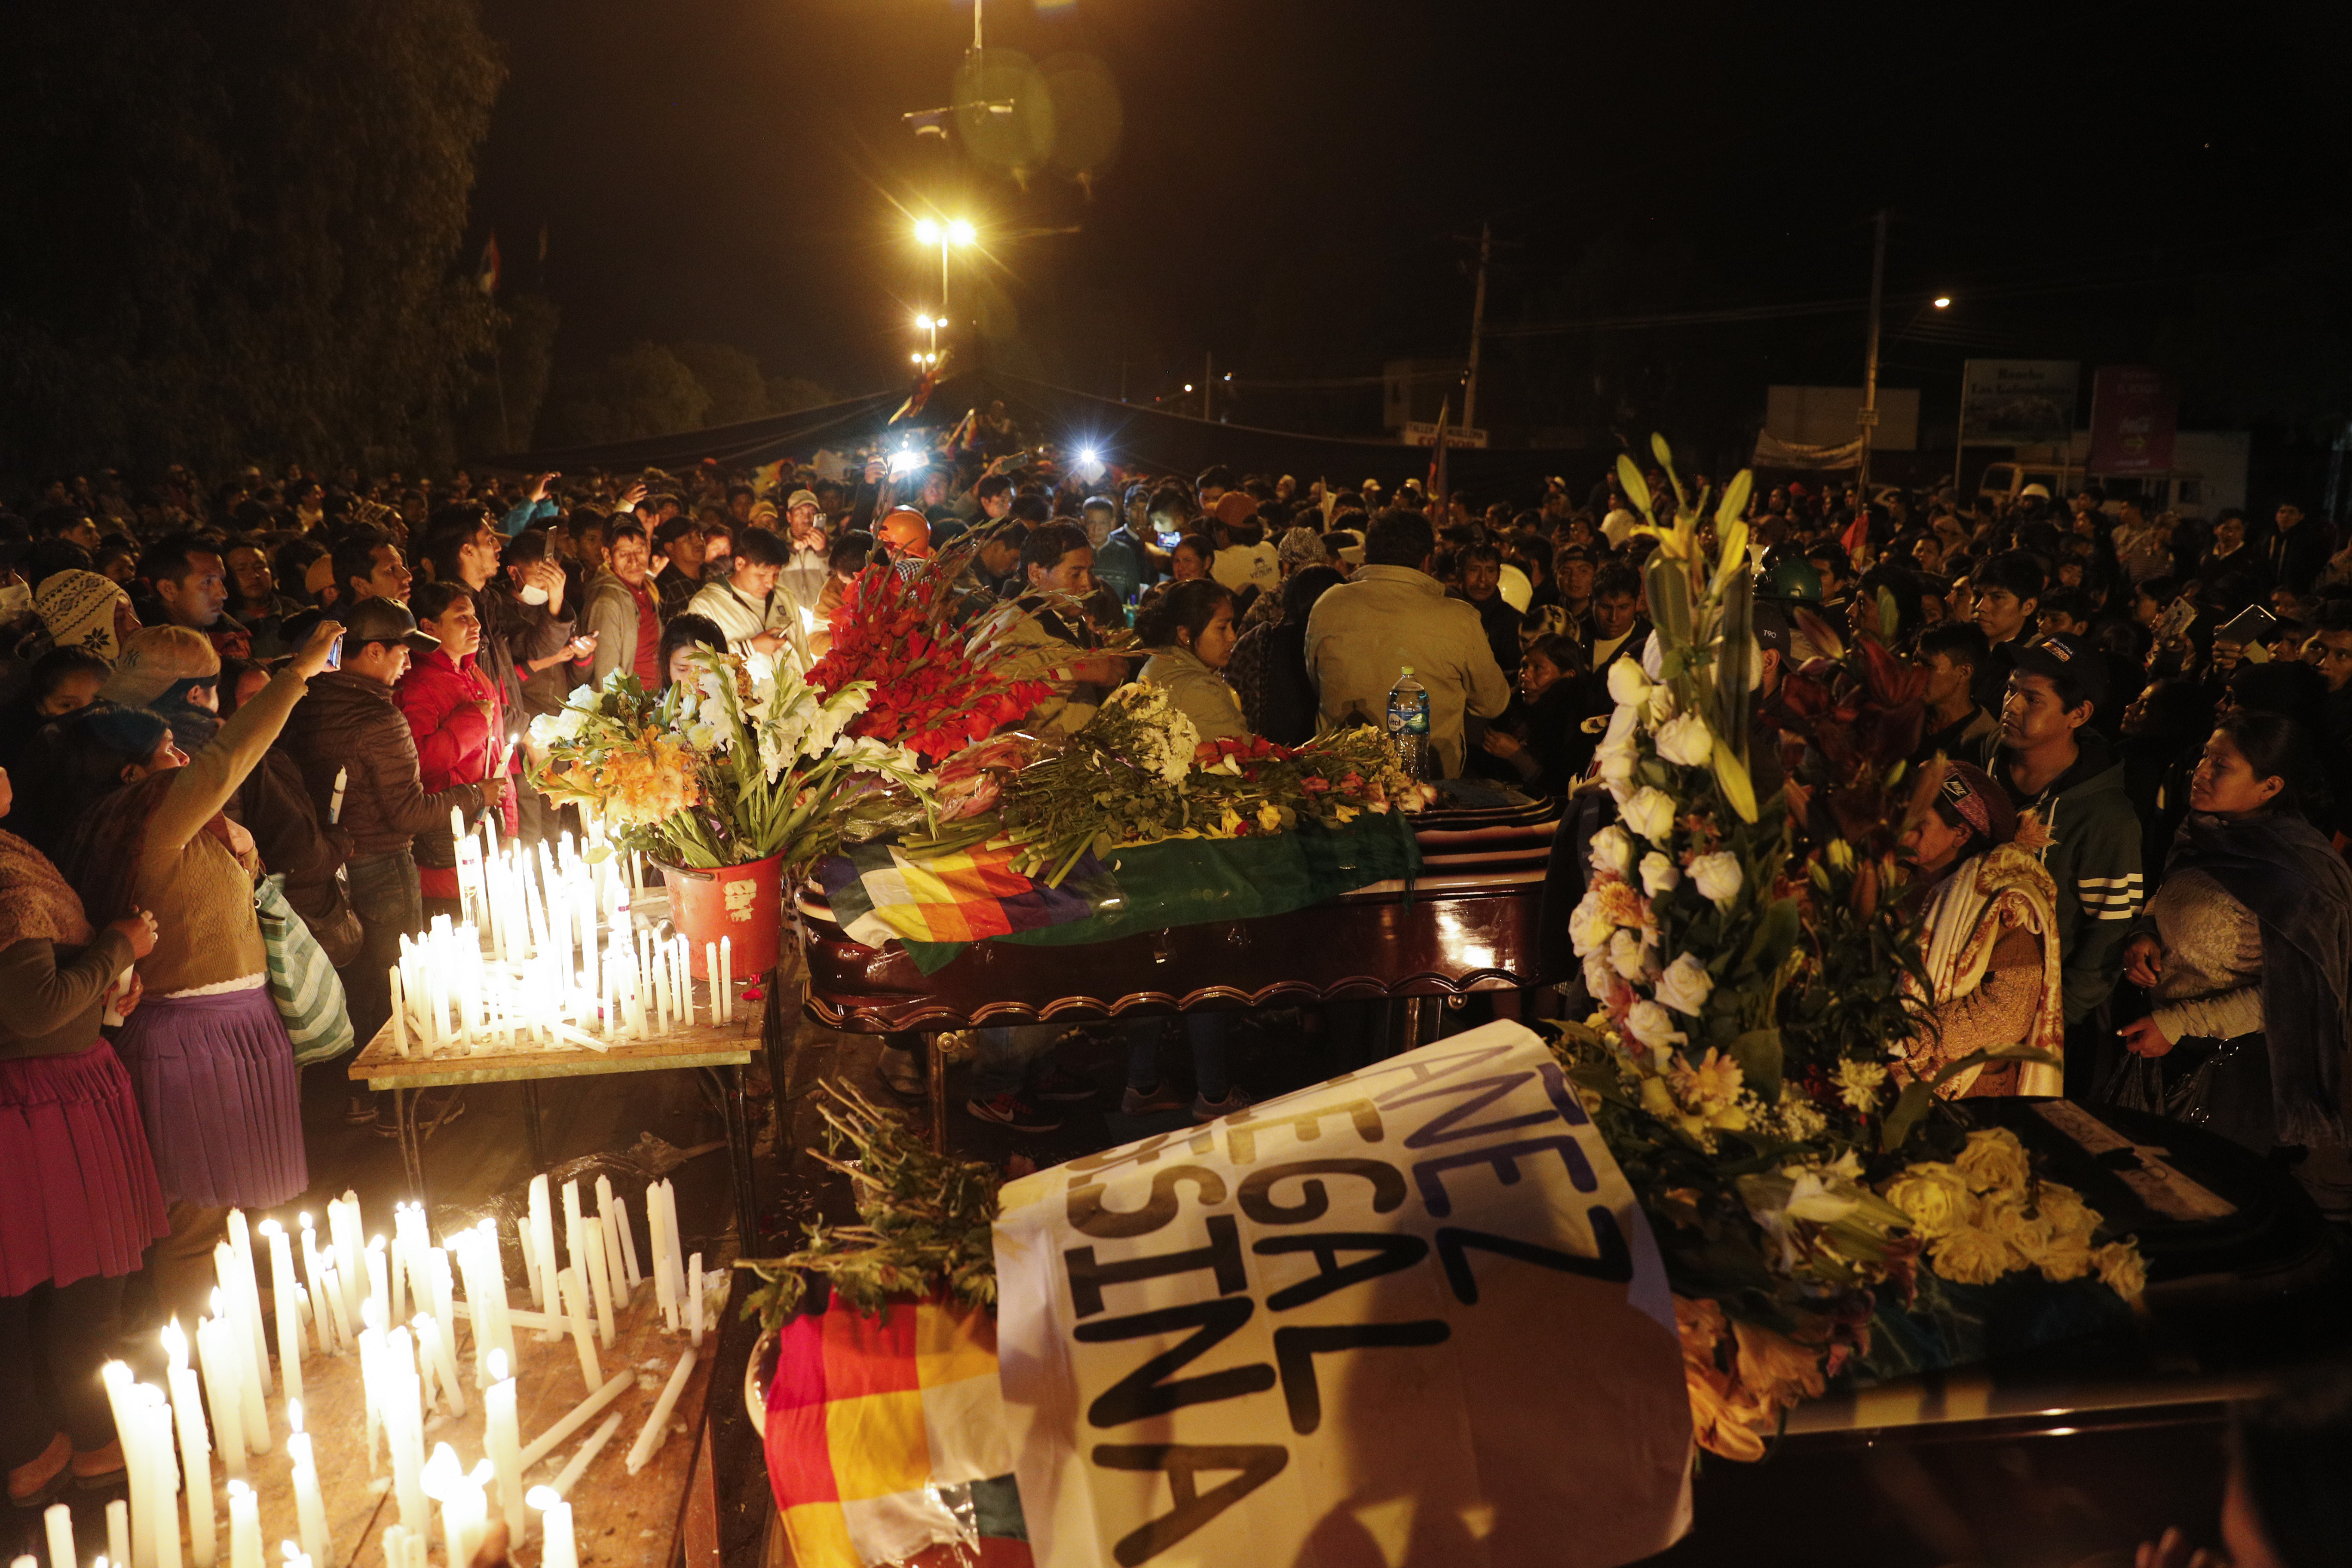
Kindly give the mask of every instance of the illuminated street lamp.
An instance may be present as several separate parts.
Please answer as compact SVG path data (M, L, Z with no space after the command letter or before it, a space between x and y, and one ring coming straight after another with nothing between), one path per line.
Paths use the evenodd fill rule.
M926 246L936 244L940 248L941 270L941 292L942 307L947 302L950 254L951 247L971 246L977 242L977 230L971 222L960 219L944 222L929 217L916 220L913 232L918 242Z
M1948 309L1952 303L1951 298L1948 296L1937 296L1932 301L1933 307L1937 310Z

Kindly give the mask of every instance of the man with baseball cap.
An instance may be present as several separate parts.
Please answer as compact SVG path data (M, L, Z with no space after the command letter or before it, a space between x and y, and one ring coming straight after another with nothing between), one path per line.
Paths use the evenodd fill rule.
M430 795L424 791L415 740L394 691L412 656L436 650L440 641L421 630L407 606L389 598L371 598L352 605L346 616L340 667L316 675L289 720L280 742L296 760L320 823L336 823L350 838L349 898L363 929L361 953L341 973L354 1031L362 1042L390 1019L389 970L397 962L399 936L425 928L421 885L411 843L415 836L436 826L446 831L453 806L471 821L504 792L504 781L458 784ZM378 1120L379 1131L393 1132L391 1122L376 1119L364 1096L355 1096L351 1119Z
M2113 1047L2104 1025L2107 1001L2122 972L2125 943L2144 900L2140 823L2124 787L2125 767L2103 737L2088 727L2094 710L2106 693L2106 666L2098 647L2085 639L2053 636L2018 650L2000 713L2000 747L1991 772L2019 808L2035 813L2052 839L2041 857L2057 889L2056 913L2069 1040L2067 1088L2073 1097L2088 1093Z

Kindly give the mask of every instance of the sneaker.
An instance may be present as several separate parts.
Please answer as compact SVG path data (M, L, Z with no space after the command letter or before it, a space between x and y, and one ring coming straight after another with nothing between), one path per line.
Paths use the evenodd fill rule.
M1024 1132L1048 1132L1058 1130L1062 1124L1060 1120L1034 1109L1016 1093L1006 1091L984 1100L974 1098L968 1100L966 1110L975 1119L998 1124Z
M1049 1063L1041 1073L1031 1079L1025 1086L1026 1092L1039 1100L1058 1102L1080 1102L1092 1100L1099 1090L1092 1080L1073 1072L1056 1063Z
M885 1046L880 1051L877 1071L883 1085L893 1093L906 1100L919 1101L928 1098L929 1087L926 1076L914 1053L908 1050Z
M1120 1110L1123 1115L1138 1116L1188 1109L1192 1101L1170 1081L1164 1079L1149 1090L1139 1090L1130 1086L1123 1090Z
M1237 1086L1230 1087L1223 1100L1213 1101L1196 1095L1192 1100L1192 1111L1195 1123L1203 1123L1248 1109L1255 1101Z

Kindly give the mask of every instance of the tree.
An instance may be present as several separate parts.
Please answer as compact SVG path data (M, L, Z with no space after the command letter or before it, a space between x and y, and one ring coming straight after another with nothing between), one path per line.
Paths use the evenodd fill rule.
M591 445L693 430L706 426L712 398L684 361L667 346L641 341L567 385L556 406L552 445Z
M674 354L688 367L710 398L704 423L714 426L757 419L771 412L766 382L757 360L748 352L731 345L689 341L674 344Z
M0 192L16 237L0 254L0 436L15 461L45 467L183 460L215 466L251 457L385 463L443 461L454 450L454 421L473 384L468 358L489 349L490 303L457 275L477 155L504 70L473 0L356 0L324 6L290 0L76 0L76 4L8 6L0 24L0 56L11 63L11 91L0 99Z

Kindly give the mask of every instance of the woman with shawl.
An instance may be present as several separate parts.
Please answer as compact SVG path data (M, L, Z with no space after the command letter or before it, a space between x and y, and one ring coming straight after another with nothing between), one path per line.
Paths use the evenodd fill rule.
M2299 1144L2309 1151L2295 1173L2334 1218L2352 1214L2352 1161L2347 1161L2343 1102L2347 1039L2352 1039L2352 872L2308 816L2323 785L2310 735L2295 721L2278 714L2241 711L2223 718L2210 738L2190 782L2189 810L2166 863L2165 877L2126 951L2126 976L2147 992L2155 1010L2119 1031L2127 1049L2141 1059L2162 1061L2167 1111L2258 1151Z
M0 831L0 1463L7 1467L9 1501L19 1509L40 1509L72 1481L99 1484L125 1468L99 1370L114 1353L122 1287L152 1243L166 1233L165 1208L130 1079L100 1028L107 1009L128 1015L140 999L133 964L155 947L157 921L139 909L95 931L74 890L47 858L19 837ZM14 805L7 773L0 770L0 817Z
M152 1262L163 1310L193 1322L209 1300L213 1251L231 1207L267 1209L298 1195L309 1184L296 1068L287 1030L267 989L266 953L254 907L255 842L221 811L261 760L342 632L331 620L190 760L162 719L144 710L99 706L57 730L49 784L85 803L70 822L60 863L94 921L114 921L143 907L156 911L164 934L138 965L146 1002L118 1037L117 1048L135 1087L153 1162L170 1208L171 1234Z
M1897 1074L1925 1080L1976 1053L2029 1049L2048 1053L2053 1061L2006 1060L1974 1063L1944 1081L1938 1091L1949 1097L1997 1095L2057 1096L2063 1091L2063 1005L2053 881L2027 846L2019 843L2021 820L2001 787L1969 763L1949 763L1927 805L1903 837L1916 860L1913 897L1923 900L1922 956L1927 984L1906 973L1904 989L1933 1019L1902 1047Z

